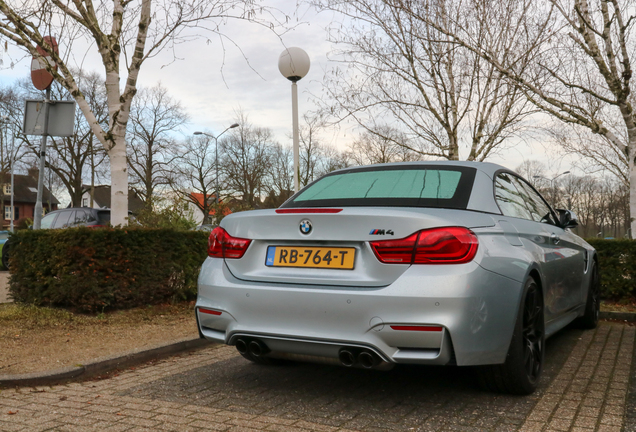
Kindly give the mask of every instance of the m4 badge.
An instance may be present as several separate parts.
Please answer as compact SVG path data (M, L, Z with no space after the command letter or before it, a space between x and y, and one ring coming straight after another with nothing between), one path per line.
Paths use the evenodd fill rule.
M394 235L394 234L393 230L375 229L374 229L370 231L369 235Z

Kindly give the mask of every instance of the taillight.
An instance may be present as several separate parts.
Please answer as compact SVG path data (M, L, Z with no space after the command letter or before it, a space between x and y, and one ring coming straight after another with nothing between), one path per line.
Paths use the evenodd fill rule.
M231 259L238 259L242 257L250 244L251 240L233 237L228 234L223 228L217 227L210 234L208 242L208 256L211 257Z
M403 239L375 241L370 243L377 258L382 262L388 264L457 264L469 262L474 258L478 248L478 240L474 233L465 227L444 227L419 231Z

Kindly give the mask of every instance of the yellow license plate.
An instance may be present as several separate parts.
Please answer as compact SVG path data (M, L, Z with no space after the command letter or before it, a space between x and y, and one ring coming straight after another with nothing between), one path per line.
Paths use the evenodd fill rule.
M268 246L266 264L268 266L294 267L317 268L344 269L350 270L354 268L355 248L311 247Z

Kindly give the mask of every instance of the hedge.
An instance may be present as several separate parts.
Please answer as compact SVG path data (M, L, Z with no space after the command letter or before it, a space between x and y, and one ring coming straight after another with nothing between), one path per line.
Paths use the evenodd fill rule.
M63 307L85 312L98 312L114 309L122 309L196 297L196 287L199 270L207 255L207 241L208 233L196 231L179 231L168 229L101 229L80 228L61 230L25 230L11 236L11 274L9 291L15 301L45 306Z
M10 294L16 301L38 305L63 307L86 312L99 312L107 310L128 308L196 297L196 285L200 267L207 255L207 233L198 231L179 231L168 229L100 229L79 228L63 230L24 230L12 236ZM636 241L630 240L587 239L599 253L602 298L618 301L636 301Z
M616 240L594 239L585 240L592 245L597 251L599 260L599 265L601 280L601 298L617 301L627 301L632 302L636 300L636 241L632 240Z

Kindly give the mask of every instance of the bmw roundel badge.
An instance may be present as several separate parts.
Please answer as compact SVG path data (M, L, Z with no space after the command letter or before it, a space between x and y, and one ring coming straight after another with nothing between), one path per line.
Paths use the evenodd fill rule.
M312 230L312 222L306 219L300 222L300 231L301 233L306 235L309 234Z

